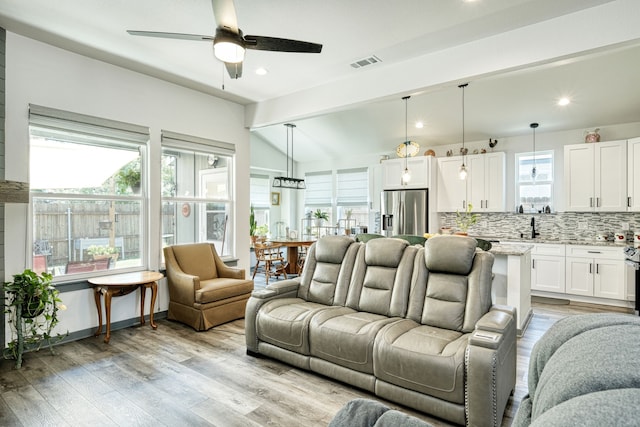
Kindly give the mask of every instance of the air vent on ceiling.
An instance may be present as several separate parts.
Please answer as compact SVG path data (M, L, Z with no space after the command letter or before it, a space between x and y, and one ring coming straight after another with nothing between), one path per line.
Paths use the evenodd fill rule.
M381 62L380 58L374 55L371 56L357 61L356 61L350 64L351 66L352 67L357 69L377 63Z

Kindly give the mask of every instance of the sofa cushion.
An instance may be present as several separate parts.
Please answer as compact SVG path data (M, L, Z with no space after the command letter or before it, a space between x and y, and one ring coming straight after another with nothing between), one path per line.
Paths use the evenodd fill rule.
M309 326L310 354L327 361L361 372L373 374L373 347L375 336L381 328L390 323L399 320L398 318L391 318L381 315L356 311L347 307L342 307L334 310L319 312L313 316Z
M611 425L622 426L637 426L640 419L640 389L636 388L629 389L618 389L601 391L578 396L553 407L537 418L531 426L541 427L607 426Z
M390 408L374 400L358 398L350 401L341 408L329 424L329 427L396 427L400 426L405 427L431 427L432 425L417 418Z
M640 354L640 327L636 325L614 325L585 331L571 338L559 347L548 360L540 376L533 399L531 420L535 421L550 409L581 395L612 389L635 388L640 387L640 358L632 356Z
M438 272L462 275L467 275L471 270L477 243L475 239L463 236L435 236L426 240L425 249L425 261L427 269L431 272Z
M176 245L172 247L177 262L181 269L191 275L199 276L200 280L205 280L217 277L217 271L214 256L212 251L211 244L207 243Z
M325 236L310 247L305 260L305 267L300 278L300 285L298 289L298 297L309 301L327 305L344 305L357 252L362 244L356 243L350 238L346 236Z
M385 239L373 239L360 249L357 255L349 289L346 306L358 311L363 311L393 317L402 317L406 315L409 294L412 282L415 257L422 248L410 247L407 242L397 239Z
M464 356L469 336L456 331L423 325L409 319L405 319L384 327L376 337L374 348L374 375L381 380L405 388L460 404L464 404Z
M309 324L314 314L324 310L330 310L340 308L311 302L298 298L281 298L272 300L264 304L258 312L256 318L256 333L259 340L270 343L276 346L304 355L309 355Z

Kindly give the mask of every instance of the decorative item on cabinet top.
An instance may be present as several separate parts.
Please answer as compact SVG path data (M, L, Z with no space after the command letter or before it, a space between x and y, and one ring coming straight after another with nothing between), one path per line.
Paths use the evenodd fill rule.
M402 143L397 146L396 151L397 155L402 158L407 157L413 157L418 153L420 148L418 143L411 141L407 143Z
M435 151L431 149L427 150L424 153L425 156L431 156L435 157L436 155Z
M600 134L597 132L601 129L597 128L592 131L588 130L585 131L585 143L591 143L600 142Z

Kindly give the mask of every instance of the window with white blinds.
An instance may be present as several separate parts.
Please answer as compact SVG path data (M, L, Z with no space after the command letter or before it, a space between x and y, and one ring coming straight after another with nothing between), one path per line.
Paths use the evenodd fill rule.
M357 169L337 170L337 206L360 206L368 204L368 193L369 189L368 180L368 172L366 168L361 168Z
M251 204L256 208L269 208L270 204L270 179L268 175L263 175L251 174L250 179L250 196Z
M305 194L305 206L319 206L323 207L332 205L332 194L333 190L332 181L332 171L326 171L324 172L318 172L305 174L306 187Z

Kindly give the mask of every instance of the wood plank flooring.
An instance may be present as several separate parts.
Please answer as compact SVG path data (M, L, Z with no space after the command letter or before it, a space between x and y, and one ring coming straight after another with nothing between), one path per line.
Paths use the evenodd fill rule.
M104 344L101 338L89 338L56 346L54 357L47 349L27 354L22 370L15 370L13 360L0 361L0 425L5 426L248 426L326 426L338 410L348 401L357 397L376 398L368 393L309 372L303 371L273 360L253 357L245 355L244 320L239 320L199 333L184 325L160 319L156 332L148 327L135 327L113 332L110 344ZM509 426L522 398L526 394L528 362L532 346L553 323L564 316L588 312L609 311L609 307L544 304L537 302L534 306L534 316L524 336L518 340L517 382L513 398L509 402L503 422L503 426ZM381 399L385 404L405 411L437 426L446 426L450 424Z

